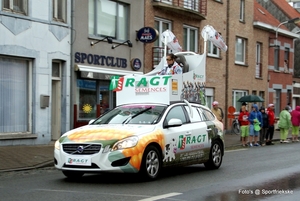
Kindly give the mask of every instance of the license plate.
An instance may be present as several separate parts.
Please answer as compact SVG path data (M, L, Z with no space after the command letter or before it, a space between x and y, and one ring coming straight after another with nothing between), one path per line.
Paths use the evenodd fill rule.
M87 166L91 166L91 158L87 157L77 157L71 156L73 157L67 157L66 160L66 164L68 165L72 165Z

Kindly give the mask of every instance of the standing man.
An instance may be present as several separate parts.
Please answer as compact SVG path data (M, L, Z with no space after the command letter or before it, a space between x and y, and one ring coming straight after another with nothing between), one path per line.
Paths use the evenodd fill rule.
M216 101L215 100L212 104L213 108L212 107L212 111L220 122L223 122L223 118L224 116L223 111L218 105L220 104Z
M261 127L263 127L262 115L258 108L257 104L253 104L252 106L252 110L249 115L249 120L250 124L249 131L250 138L249 136L250 147L255 146L261 146L257 143L259 134ZM254 144L252 144L253 139L254 137Z
M272 141L274 133L275 116L274 109L274 105L275 104L271 103L268 105L268 109L267 111L269 123L268 128L268 130L266 134L266 145L274 145L274 143L272 143Z

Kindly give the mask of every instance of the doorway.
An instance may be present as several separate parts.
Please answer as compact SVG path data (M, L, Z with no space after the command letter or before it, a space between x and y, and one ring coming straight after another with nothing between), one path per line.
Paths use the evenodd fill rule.
M57 140L61 135L61 63L57 62L53 62L52 65L52 84L51 103L51 140Z

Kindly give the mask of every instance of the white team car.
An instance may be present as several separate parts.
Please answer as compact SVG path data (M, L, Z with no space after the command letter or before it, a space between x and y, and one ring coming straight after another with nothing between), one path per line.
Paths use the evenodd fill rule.
M56 141L54 153L55 161L55 167L63 172L66 177L73 178L82 177L84 173L107 172L142 173L142 175L151 180L156 179L163 167L172 166L183 166L204 163L205 167L212 169L218 169L221 165L224 152L223 124L217 120L215 116L210 109L197 103L191 103L187 101L176 101L169 104L147 103L124 104L119 106L98 118L88 125L67 132Z

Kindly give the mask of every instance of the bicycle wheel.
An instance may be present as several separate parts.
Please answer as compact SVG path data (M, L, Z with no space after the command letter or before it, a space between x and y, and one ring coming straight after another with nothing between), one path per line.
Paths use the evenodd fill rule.
M232 128L233 132L236 134L240 134L240 128L239 124L235 121L234 123L233 121Z

